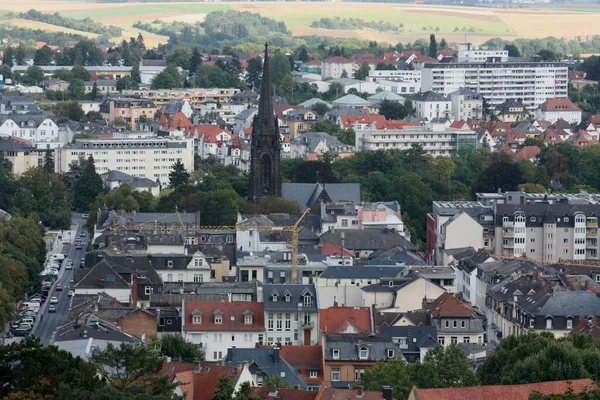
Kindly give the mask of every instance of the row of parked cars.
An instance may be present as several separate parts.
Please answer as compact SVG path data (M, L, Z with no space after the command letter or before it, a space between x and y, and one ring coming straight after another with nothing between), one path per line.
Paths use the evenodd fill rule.
M28 301L21 303L20 309L17 313L17 319L11 324L10 333L15 336L28 336L33 329L35 321L36 321L42 305L46 298L43 294L35 294L30 297Z

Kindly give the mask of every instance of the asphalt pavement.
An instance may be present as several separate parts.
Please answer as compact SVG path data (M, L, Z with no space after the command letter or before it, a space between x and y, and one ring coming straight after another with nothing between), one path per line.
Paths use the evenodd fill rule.
M71 285L71 280L73 276L73 270L78 269L82 258L84 259L86 246L82 246L82 249L76 250L73 243L75 239L82 232L82 228L86 221L81 218L81 214L77 213L72 213L72 232L76 227L76 234L71 239L71 244L64 245L60 251L67 251L67 256L63 263L57 279L52 285L47 299L42 306L37 320L32 333L40 338L43 344L48 345L53 342L57 327L65 323L68 313L69 306L71 298L67 296ZM58 302L55 313L48 313L48 307L50 304L50 298L54 296L58 297ZM72 260L74 269L70 270L66 270L66 260ZM57 283L63 285L64 291L55 291ZM92 238L86 237L81 241L88 243Z

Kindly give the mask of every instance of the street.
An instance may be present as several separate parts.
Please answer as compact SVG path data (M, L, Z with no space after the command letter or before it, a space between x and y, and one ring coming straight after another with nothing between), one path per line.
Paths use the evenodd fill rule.
M55 332L58 326L66 322L71 297L68 297L68 292L71 286L71 280L73 276L73 270L66 270L66 260L71 260L73 263L73 269L79 268L80 261L85 256L86 246L82 246L82 249L76 250L73 242L78 235L79 237L86 220L81 218L81 213L72 213L72 225L75 225L77 229L75 236L70 239L71 243L62 247L59 251L66 251L67 255L60 271L58 279L53 283L47 299L42 306L39 315L44 318L38 318L32 333L40 338L44 345L48 345L53 342ZM48 313L49 299L54 296L58 297L58 302L55 313ZM63 292L55 290L57 284L62 284L64 288ZM86 237L81 240L88 243L91 238Z

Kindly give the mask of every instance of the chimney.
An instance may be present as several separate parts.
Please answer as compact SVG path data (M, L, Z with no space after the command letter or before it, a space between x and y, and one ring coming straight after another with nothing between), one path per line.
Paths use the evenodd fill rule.
M363 386L358 386L357 389L357 397L362 397L363 395Z
M597 326L598 324L597 318L596 316L592 316L591 321L592 326Z
M279 361L279 349L274 349L273 352L273 361L274 363L278 363Z
M301 388L302 387L298 384L297 383L294 387L295 390L300 390Z
M393 388L390 386L383 386L382 389L382 395L384 400L393 400Z
M193 361L193 372L198 373L200 372L201 368L201 360L197 359Z

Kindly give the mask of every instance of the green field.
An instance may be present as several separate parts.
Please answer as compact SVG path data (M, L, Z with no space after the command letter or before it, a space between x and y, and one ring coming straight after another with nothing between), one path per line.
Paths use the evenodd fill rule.
M201 13L207 13L215 11L231 9L231 6L227 4L177 4L161 3L154 5L146 5L134 7L117 7L111 10L96 10L71 12L67 11L61 13L64 17L78 18L82 19L87 17L95 19L129 16L140 16L140 19L144 19L143 17L151 14L178 13L192 14Z

